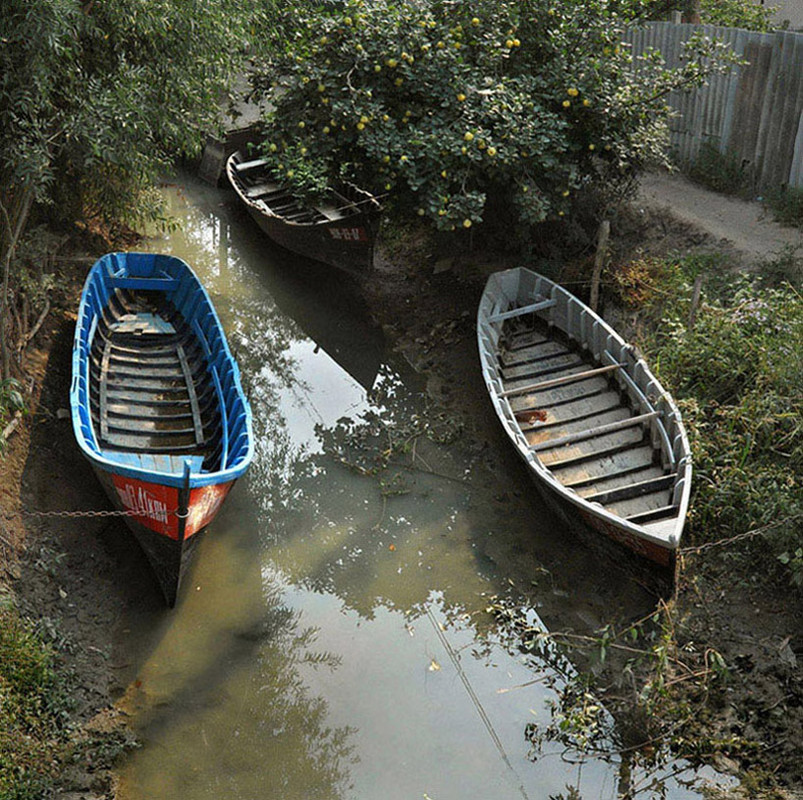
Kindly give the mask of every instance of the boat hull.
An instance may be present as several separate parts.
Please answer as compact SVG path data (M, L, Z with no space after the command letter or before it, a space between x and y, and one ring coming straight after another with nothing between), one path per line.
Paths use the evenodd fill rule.
M176 603L180 590L181 581L202 534L213 521L235 481L187 490L183 488L139 480L95 467L94 472L116 510L122 512L127 526L144 552L160 587L167 606L172 608Z
M378 201L370 193L351 185L341 187L342 192L332 192L331 202L315 206L305 206L290 193L271 181L266 165L260 160L244 162L238 150L227 159L226 170L228 179L238 198L263 232L275 243L291 252L357 276L364 274L373 268L374 251L382 209Z
M220 323L208 295L188 265L175 257L136 253L112 253L98 260L87 277L76 323L70 403L75 438L115 508L121 512L149 560L168 606L176 604L183 571L202 532L211 524L236 480L244 473L253 457L252 416Z
M654 565L673 578L677 567L677 551L688 504L691 478L691 461L688 441L676 406L636 351L581 301L545 277L519 267L490 277L478 310L478 343L484 380L497 415L544 498L570 528L627 550L641 564Z

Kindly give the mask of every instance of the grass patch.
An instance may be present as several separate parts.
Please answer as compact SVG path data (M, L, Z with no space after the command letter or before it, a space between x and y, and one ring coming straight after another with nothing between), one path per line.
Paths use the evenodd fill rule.
M783 225L794 227L803 227L803 188L787 187L782 187L767 192L764 197L764 203L771 211L776 221Z
M33 624L21 617L7 596L0 605L0 800L40 800L50 796L67 781L67 774L91 774L97 779L101 771L108 769L120 753L134 745L121 728L88 731L74 722L71 716L73 710L71 678L60 665L55 647L46 643Z
M690 166L688 173L691 178L702 185L719 193L744 197L749 196L751 188L751 177L745 167L741 158L733 152L722 153L715 145L706 142L701 145L696 159Z
M66 695L59 687L54 667L54 654L35 634L32 627L20 618L13 608L3 607L0 611L0 799L5 800L33 800L43 797L57 776L59 767L70 755L69 733L66 723L69 707Z
M767 265L763 277L734 276L731 280L698 258L661 261L648 272L656 277L654 291L642 299L648 323L640 330L641 344L660 379L671 389L682 411L691 442L695 471L694 487L687 529L694 545L723 539L789 518L789 524L778 526L768 539L779 562L788 569L791 582L803 588L803 378L803 297L798 286L778 278L789 273L788 264ZM704 277L701 298L694 325L689 325L693 280L698 273Z

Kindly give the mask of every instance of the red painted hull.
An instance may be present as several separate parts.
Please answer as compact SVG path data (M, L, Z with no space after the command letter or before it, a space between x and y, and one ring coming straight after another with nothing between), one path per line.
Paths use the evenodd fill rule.
M156 576L168 606L173 607L178 596L182 578L200 535L213 520L235 481L193 488L188 490L140 480L96 469L96 475L116 509L127 512L125 517L126 523L143 549Z

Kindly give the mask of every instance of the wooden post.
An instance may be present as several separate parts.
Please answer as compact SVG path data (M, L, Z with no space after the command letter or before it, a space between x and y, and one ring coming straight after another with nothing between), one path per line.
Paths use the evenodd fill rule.
M702 273L696 276L693 286L691 305L688 322L688 328L690 332L695 325L697 312L699 305L703 280L703 276Z
M602 269L604 267L610 230L610 222L606 219L601 222L598 232L597 239L596 251L592 276L590 299L589 305L592 311L597 311L599 296L599 287Z

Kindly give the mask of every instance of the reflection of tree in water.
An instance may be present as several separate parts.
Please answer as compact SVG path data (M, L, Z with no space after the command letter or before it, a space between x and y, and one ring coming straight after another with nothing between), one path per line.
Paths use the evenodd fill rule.
M337 670L340 660L332 654L315 650L317 631L300 625L300 613L282 604L283 588L270 578L264 580L261 594L251 596L250 609L235 608L227 612L249 622L230 625L216 621L207 649L194 653L191 665L171 664L169 650L155 652L152 664L145 667L142 681L133 686L122 703L130 711L139 704L137 719L150 761L135 771L137 797L191 798L198 800L224 797L341 800L350 790L350 767L358 761L352 740L355 730L349 726L331 727L327 700L309 693L304 673L311 669ZM166 698L149 696L147 686L163 692L178 669L183 673L175 691Z
M578 671L567 656L572 651L560 642L564 635L549 632L534 609L520 607L510 601L496 601L493 606L498 626L495 640L513 654L527 654L528 666L536 677L532 680L548 687L554 692L554 699L549 701L550 715L548 722L530 722L525 729L525 737L531 746L529 757L532 761L557 755L566 763L580 765L593 761L601 761L618 766L617 796L623 800L642 798L667 797L673 786L692 787L700 782L692 763L680 757L667 742L669 737L662 735L653 736L649 720L643 718L643 710L636 706L628 711L619 708L616 717L604 706L594 692L596 684L592 673ZM567 795L558 795L554 800L583 800L577 790L569 785ZM581 648L586 659L593 655L588 644Z
M372 618L377 603L409 612L425 607L430 589L426 563L436 550L448 553L451 546L444 536L445 517L458 515L454 503L463 501L468 491L459 478L460 469L444 446L458 431L446 415L427 408L424 400L406 390L395 374L386 367L381 370L372 396L373 405L353 417L343 417L330 428L318 426L315 431L323 450L293 463L289 486L280 488L284 508L271 519L275 546L271 554L292 581L317 592L335 594L365 618ZM420 474L439 470L459 476L457 480L426 475L427 479L448 484L448 490L419 483ZM415 454L417 469L408 469ZM415 514L411 513L410 502L416 500Z

